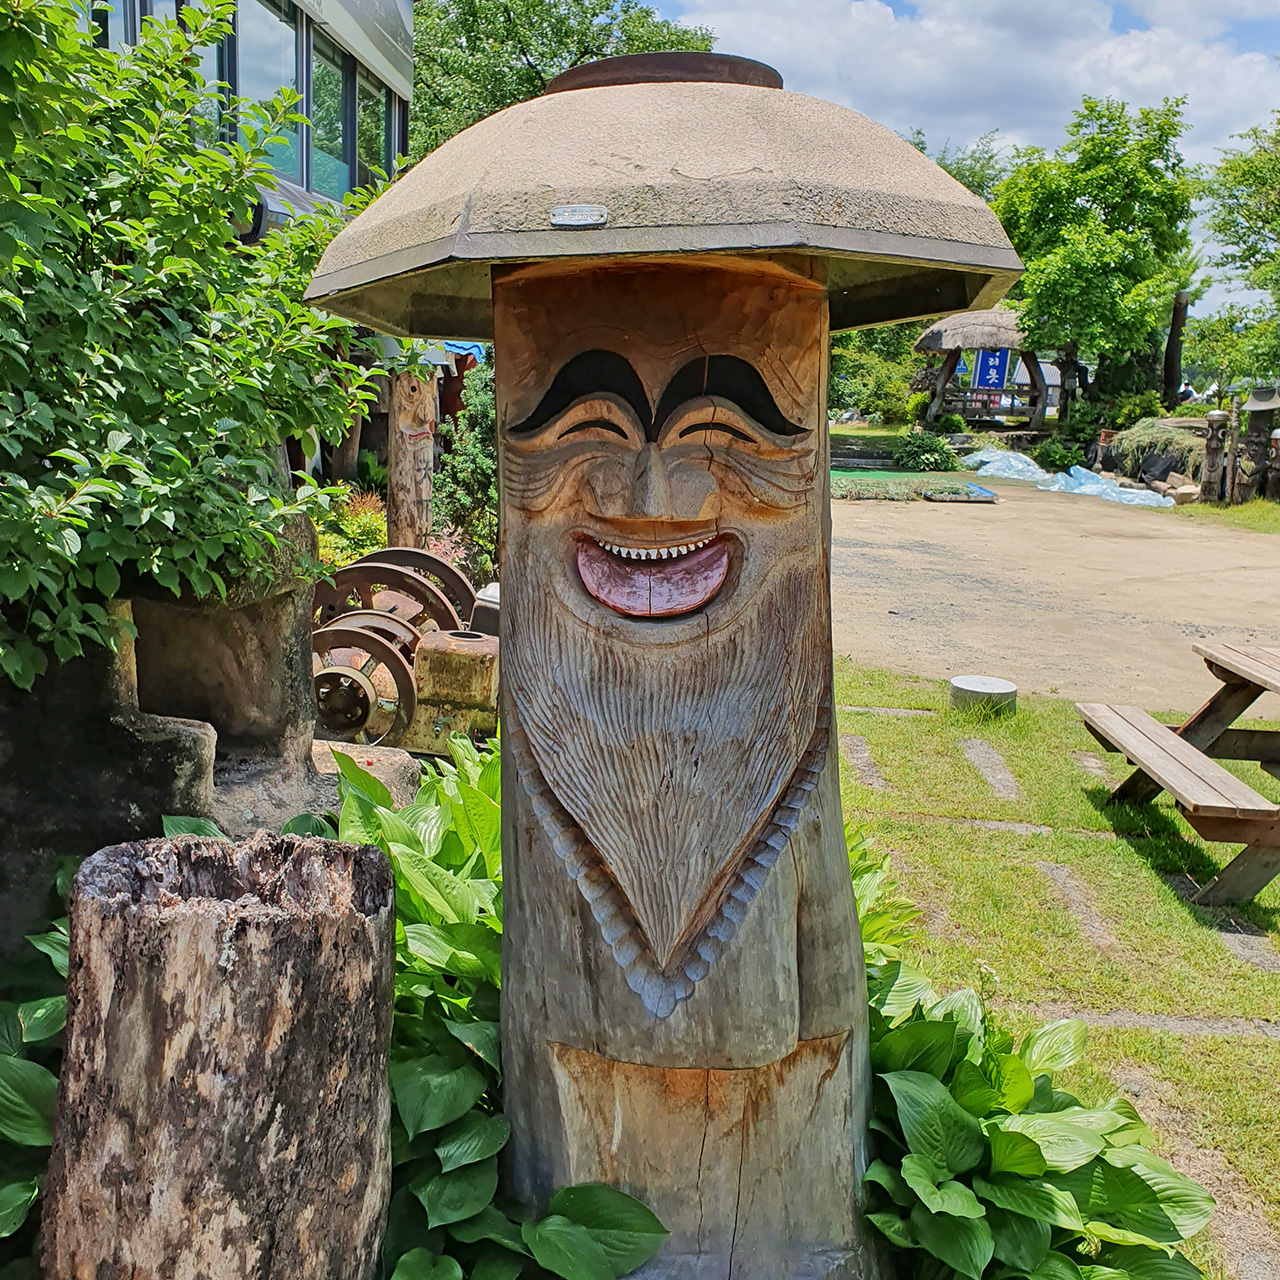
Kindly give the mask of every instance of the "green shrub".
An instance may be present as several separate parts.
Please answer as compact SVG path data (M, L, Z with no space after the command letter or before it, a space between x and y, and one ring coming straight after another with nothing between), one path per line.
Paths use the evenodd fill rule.
M1176 406L1168 416L1175 418L1204 418L1214 406L1208 404L1183 403Z
M1142 419L1165 416L1163 401L1156 391L1146 391L1141 393L1122 396L1115 401L1109 415L1115 430L1123 430L1135 424Z
M910 395L907 399L905 408L907 421L914 424L923 422L932 399L931 395L927 392L917 392Z
M332 502L328 511L316 521L319 545L319 559L327 569L336 569L372 552L385 548L387 543L385 505L379 494L357 489Z
M1106 407L1099 402L1078 398L1070 402L1069 413L1065 422L1060 421L1058 434L1064 442L1074 443L1084 447L1097 441L1100 431L1112 427Z
M1072 466L1083 465L1085 458L1084 451L1077 444L1065 444L1055 435L1046 441L1034 452L1034 460L1045 470L1051 472L1068 471Z
M1113 437L1110 447L1126 474L1135 475L1144 457L1152 451L1177 458L1177 470L1193 479L1198 477L1205 455L1205 439L1193 429L1179 427L1153 418L1142 420Z
M918 922L922 914L911 900L895 892L891 879L891 863L888 853L875 853L873 840L862 827L856 828L846 821L844 832L857 908L865 963L870 966L901 959L903 947L918 940L920 933Z
M464 408L456 424L448 418L437 428L444 447L433 481L433 521L437 526L455 529L466 545L465 567L476 580L487 581L495 577L498 527L496 413L492 358L468 371L464 378Z
M974 433L972 442L974 449L979 451L986 448L993 448L1008 451L1009 447L1008 441L1001 434L993 432Z
M997 1277L1140 1277L1144 1280L1199 1280L1200 1272L1173 1248L1205 1227L1215 1207L1208 1192L1149 1151L1154 1138L1128 1100L1117 1097L1095 1108L1054 1087L1054 1076L1082 1058L1087 1030L1080 1020L1061 1020L1031 1031L1017 1047L974 990L961 990L939 1000L925 975L899 960L870 968L874 1126L880 1156L865 1174L873 1200L869 1219L892 1245L902 1280L954 1276L993 1280Z
M337 440L368 392L366 372L346 357L365 342L352 324L304 305L302 295L322 251L343 220L342 211L318 210L250 245L241 243L281 129L297 128L296 95L230 104L242 141L231 146L209 111L219 92L200 78L201 49L230 32L234 5L228 0L183 9L183 22L145 22L139 42L123 54L98 48L77 26L83 7L67 0L0 8L0 164L7 190L0 222L0 675L27 689L52 659L64 662L92 644L115 646L118 632L103 604L141 579L190 598L223 596L229 583L293 570L284 533L297 516L320 511L328 497L309 483L294 492L275 472L271 458L284 438Z
M916 432L903 435L896 440L893 447L893 460L897 466L913 471L947 472L959 469L959 462L956 454L949 444L936 435L926 432Z

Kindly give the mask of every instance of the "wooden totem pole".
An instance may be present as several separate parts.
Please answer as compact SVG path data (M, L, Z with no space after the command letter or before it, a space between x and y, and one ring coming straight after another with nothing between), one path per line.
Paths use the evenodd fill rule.
M673 1234L642 1275L659 1280L870 1280L881 1272L860 1208L869 1103L865 982L842 829L832 707L826 389L829 330L995 305L1021 266L988 209L900 139L853 112L784 91L770 68L721 55L661 54L607 60L565 73L542 98L490 117L437 150L334 239L308 294L318 304L395 333L486 338L494 343L501 506L504 933L503 1046L509 1193L542 1206L559 1184L601 1180L651 1204Z

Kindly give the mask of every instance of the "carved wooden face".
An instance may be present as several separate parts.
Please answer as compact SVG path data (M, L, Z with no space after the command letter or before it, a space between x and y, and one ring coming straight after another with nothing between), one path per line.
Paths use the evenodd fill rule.
M590 842L631 918L646 971L675 983L646 1005L660 1011L693 989L683 966L726 895L732 876L812 743L829 667L822 434L826 304L823 288L768 264L748 269L667 263L564 272L532 267L495 281L495 346L503 515L502 549L504 712L531 749L531 763Z

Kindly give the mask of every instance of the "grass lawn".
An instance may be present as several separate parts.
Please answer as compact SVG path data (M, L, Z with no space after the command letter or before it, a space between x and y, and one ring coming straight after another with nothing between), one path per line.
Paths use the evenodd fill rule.
M840 448L860 448L882 450L887 454L891 451L893 442L907 430L903 424L874 426L864 423L845 423L831 426L829 433L831 449L834 451Z
M1264 533L1280 534L1280 502L1263 499L1256 499L1237 506L1193 503L1175 508L1177 515L1182 518Z
M902 889L923 908L925 930L911 959L947 990L964 985L985 988L1013 1028L1072 1013L1113 1024L1091 1028L1089 1064L1076 1069L1075 1087L1092 1099L1129 1087L1174 1159L1196 1177L1214 1160L1280 1235L1280 1041L1259 1035L1198 1033L1140 1025L1162 1017L1280 1021L1280 976L1237 958L1219 932L1224 922L1256 927L1280 943L1280 890L1274 882L1253 903L1225 910L1195 908L1184 902L1165 878L1187 873L1202 882L1232 857L1239 846L1204 845L1165 797L1148 808L1104 810L1107 784L1084 768L1071 752L1092 752L1116 782L1129 771L1122 757L1103 753L1064 699L1020 695L1018 715L998 721L949 711L946 684L856 668L846 660L836 660L838 731L864 737L887 785L882 791L863 785L847 760L841 763L844 812L892 853ZM983 738L998 750L1022 790L1021 799L1000 799L964 753L962 739ZM1280 782L1252 764L1226 764L1256 789L1280 803ZM1193 1256L1213 1274L1224 1275L1212 1240L1197 1241ZM849 707L932 709L931 716L891 717ZM1034 824L1035 830L987 829L973 821Z

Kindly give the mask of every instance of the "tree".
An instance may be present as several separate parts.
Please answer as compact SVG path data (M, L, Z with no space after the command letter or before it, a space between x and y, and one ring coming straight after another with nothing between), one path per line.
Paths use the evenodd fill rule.
M970 147L952 147L949 139L931 158L942 168L969 190L990 204L996 188L1010 173L1011 165L1009 158L997 144L998 130L992 130L980 136ZM922 153L930 155L923 131L916 129L908 140Z
M562 71L584 62L613 55L666 50L710 50L715 38L708 28L686 26L661 18L653 8L635 0L420 0L415 7L415 85L410 124L410 150L416 159L488 114L541 94L549 81Z
M1216 384L1216 404L1222 408L1232 383L1247 377L1273 377L1280 373L1280 321L1271 307L1248 308L1229 303L1211 316L1190 319L1187 326L1186 363L1206 381Z
M1280 305L1280 112L1274 113L1269 124L1256 126L1239 135L1248 145L1226 150L1207 187L1212 203L1207 225L1224 250L1215 261L1237 273L1251 287L1267 290Z
M996 187L993 207L1028 268L1017 290L1024 327L1032 347L1057 349L1065 392L1072 388L1080 356L1096 357L1099 367L1091 394L1097 397L1158 387L1160 329L1168 323L1174 292L1189 285L1195 266L1187 230L1197 184L1178 147L1185 127L1181 99L1166 99L1160 107L1131 111L1123 101L1085 97L1067 128L1068 141L1053 155L1038 147L1015 151L1013 171Z
M913 346L925 326L917 321L836 334L831 341L828 395L828 407L831 412L852 408L865 415L878 414L888 421L904 421L911 374L925 364L924 358L914 353Z
M0 162L6 193L0 208L0 672L27 688L52 656L65 661L88 643L114 645L117 635L103 602L144 586L200 597L224 595L229 580L284 571L277 549L288 523L326 500L312 485L293 493L274 470L273 455L285 436L337 439L363 393L364 373L345 357L357 341L353 326L303 305L302 291L342 215L303 217L255 246L241 243L280 131L300 120L284 95L268 105L231 103L240 125L239 142L226 139L208 109L217 92L201 79L199 50L231 30L232 0L183 7L183 23L146 21L138 45L123 54L99 49L78 28L73 0L17 0L0 9Z

